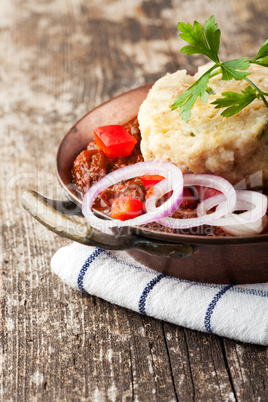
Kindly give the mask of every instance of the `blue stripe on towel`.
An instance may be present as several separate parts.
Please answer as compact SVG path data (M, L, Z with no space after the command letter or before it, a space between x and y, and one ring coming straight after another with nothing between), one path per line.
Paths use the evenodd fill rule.
M83 283L85 275L90 265L104 250L100 249L96 249L87 259L83 265L79 273L77 280L77 284L80 291L85 292Z
M139 312L144 315L147 315L145 306L147 298L150 292L153 288L162 278L166 277L166 275L164 274L159 274L150 281L146 286L143 291L139 301Z
M244 294L248 294L261 297L268 298L268 291L259 289L245 288L240 288L236 287L234 290L235 292Z
M204 319L205 329L208 331L206 332L212 333L211 322L211 318L216 305L220 298L230 289L236 285L227 285L218 292L214 297L212 301L209 305L205 315L205 321Z

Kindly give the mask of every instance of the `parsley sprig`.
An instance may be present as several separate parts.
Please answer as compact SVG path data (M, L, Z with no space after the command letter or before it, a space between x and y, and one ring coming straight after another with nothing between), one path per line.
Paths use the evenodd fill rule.
M249 85L240 93L228 91L222 93L222 98L219 98L212 102L216 108L226 108L221 114L225 117L235 115L248 105L255 99L261 99L268 109L268 103L266 99L267 93L258 88L248 77L251 73L247 71L251 63L263 66L268 68L268 38L259 50L255 58L251 59L244 57L236 59L230 61L220 62L218 54L219 50L221 32L216 22L213 14L209 19L205 21L204 30L199 22L195 21L193 25L180 22L177 27L181 32L180 37L190 44L181 48L181 52L189 55L198 54L202 54L208 57L214 64L191 86L183 93L177 97L172 106L172 111L180 107L179 113L184 121L188 122L191 115L191 109L199 97L203 102L207 102L210 93L209 82L210 78L221 73L221 80L228 81L232 79L239 81L246 80Z

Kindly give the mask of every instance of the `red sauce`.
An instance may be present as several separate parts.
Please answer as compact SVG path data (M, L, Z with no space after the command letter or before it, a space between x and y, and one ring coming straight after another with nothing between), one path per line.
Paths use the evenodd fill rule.
M102 151L98 149L94 140L90 141L86 149L78 155L73 164L72 174L73 182L77 190L83 194L96 182L109 173L117 169L140 162L144 161L140 148L141 137L137 117L124 125L127 131L138 141L129 157L108 158ZM111 206L113 199L123 196L135 197L144 203L147 191L141 179L138 177L127 181L123 181L112 186L103 191L96 200L94 204L94 209L109 215L111 211ZM171 233L179 233L200 235L213 236L228 236L228 234L218 227L204 226L181 230L176 230L165 227L154 222L146 226L153 230ZM188 198L184 200L178 210L172 216L176 218L189 218L196 217L196 208L199 200L194 198L194 191L189 203L189 188L188 193ZM159 203L163 202L165 199L163 196Z

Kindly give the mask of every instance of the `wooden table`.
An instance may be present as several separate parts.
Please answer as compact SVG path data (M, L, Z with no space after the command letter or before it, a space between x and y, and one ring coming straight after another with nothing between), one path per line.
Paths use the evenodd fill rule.
M1 0L0 15L1 152L0 161L1 205L0 213L2 230L0 239L1 261L1 367L1 400L8 401L199 401L267 401L267 349L179 327L131 312L97 298L83 295L69 288L50 272L50 259L58 248L70 242L49 232L26 213L20 206L19 198L24 188L32 188L51 198L62 198L63 194L55 176L55 156L58 145L65 132L89 110L111 97L154 80L166 73L185 67L192 73L205 58L193 57L191 65L187 56L178 52L183 43L178 36L177 21L191 22L195 19L202 22L213 13L222 31L221 58L253 56L267 37L268 0L227 0L223 1L201 0L117 0L113 1L95 0L88 1L78 0Z

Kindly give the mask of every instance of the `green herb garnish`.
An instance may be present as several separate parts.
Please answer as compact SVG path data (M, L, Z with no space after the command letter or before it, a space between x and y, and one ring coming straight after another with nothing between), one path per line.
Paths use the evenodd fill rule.
M208 85L210 78L221 73L221 80L227 81L233 79L238 81L245 80L250 84L240 93L230 91L221 93L223 97L215 100L212 104L216 105L215 108L226 108L221 114L224 116L232 116L239 112L248 105L255 99L261 99L268 109L268 103L265 97L268 96L268 93L262 91L247 77L251 74L247 70L251 63L263 66L268 68L268 38L258 52L255 58L250 60L246 57L224 62L220 62L218 55L219 49L221 32L216 23L213 15L205 23L204 30L199 22L195 21L193 25L180 22L177 27L181 32L180 37L190 44L181 48L181 52L189 55L198 54L202 54L208 57L214 63L196 82L183 93L177 97L172 106L172 111L180 107L179 113L184 121L188 122L191 115L191 110L198 97L204 102L207 102L208 98L211 93L211 89Z

